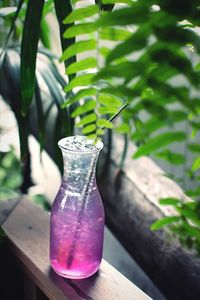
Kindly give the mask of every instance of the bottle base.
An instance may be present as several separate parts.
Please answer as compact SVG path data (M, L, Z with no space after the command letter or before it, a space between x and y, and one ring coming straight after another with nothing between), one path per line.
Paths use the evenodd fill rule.
M51 264L52 269L60 276L65 277L63 278L74 279L84 279L90 277L96 273L99 269L100 266L98 266L94 269L93 270L93 271L87 273L83 273L79 271L67 270L59 270L54 266Z

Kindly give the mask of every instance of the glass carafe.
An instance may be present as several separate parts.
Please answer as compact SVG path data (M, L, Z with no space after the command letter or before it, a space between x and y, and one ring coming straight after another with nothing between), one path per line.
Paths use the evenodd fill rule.
M102 257L103 240L104 230L104 210L102 202L96 183L96 177L95 173L96 165L99 153L103 146L102 142L98 142L94 145L92 140L82 136L74 136L61 139L58 144L62 151L64 166L64 171L62 183L52 206L50 221L50 259L52 268L60 275L69 278L79 279L88 277L96 272L99 268Z

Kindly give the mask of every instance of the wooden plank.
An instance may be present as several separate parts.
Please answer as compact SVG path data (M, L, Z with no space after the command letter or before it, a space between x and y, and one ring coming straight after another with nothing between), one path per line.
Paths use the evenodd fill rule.
M15 207L19 201L20 200L16 198L14 199L10 199L5 201L1 201L0 204L0 227Z
M50 268L49 261L49 215L28 200L22 199L15 209L2 226L10 242L11 247L17 257L22 263L27 273L50 300L78 300L82 299L93 300L146 300L150 298L103 259L99 272L87 279L81 280L73 280L65 279L59 276Z

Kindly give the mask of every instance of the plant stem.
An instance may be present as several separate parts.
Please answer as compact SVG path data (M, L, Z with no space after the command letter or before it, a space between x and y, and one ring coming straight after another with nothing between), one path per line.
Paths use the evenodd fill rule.
M126 102L126 103L122 105L116 113L109 119L107 120L110 122L111 122L118 117L123 110L129 105L129 101ZM98 135L96 134L93 144L94 143L95 145L98 139ZM105 129L105 126L103 126L99 129L101 130Z

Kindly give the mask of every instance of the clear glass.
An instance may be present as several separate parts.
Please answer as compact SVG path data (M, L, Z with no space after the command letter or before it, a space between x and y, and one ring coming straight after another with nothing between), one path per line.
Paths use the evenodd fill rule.
M93 146L92 140L79 136L75 136L62 139L58 144L62 151L64 166L64 170L63 181L52 206L50 221L50 260L52 268L60 275L68 278L79 279L88 277L95 273L99 268L102 257L104 226L104 210L101 198L97 186L95 173L98 156L103 144L100 142Z

